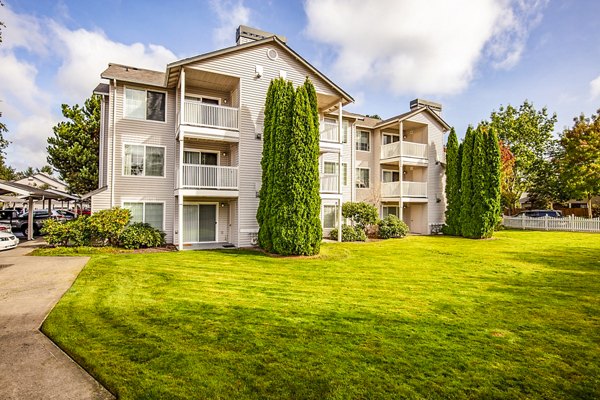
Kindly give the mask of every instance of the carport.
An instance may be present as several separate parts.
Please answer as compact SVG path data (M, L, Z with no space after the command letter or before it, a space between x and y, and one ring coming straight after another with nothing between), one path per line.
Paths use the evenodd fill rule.
M50 191L40 189L26 185L8 181L0 180L0 196L6 197L6 195L12 194L16 199L14 200L27 200L28 204L28 226L30 227L28 230L27 240L33 240L33 229L30 228L33 226L33 214L34 200L48 200L48 210L51 214L51 201L64 199L64 196Z

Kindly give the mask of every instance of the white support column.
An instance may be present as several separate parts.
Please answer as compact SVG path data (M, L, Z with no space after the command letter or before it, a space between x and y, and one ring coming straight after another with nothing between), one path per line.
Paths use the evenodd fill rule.
M183 197L181 194L177 197L178 203L178 222L177 220L178 226L178 250L182 250L183 248Z
M399 123L399 145L400 149L399 166L400 193L399 210L399 219L403 220L403 205L404 207L403 200L403 176L404 172L403 167L403 123L401 120Z
M179 125L181 125L185 120L185 108L184 104L185 100L185 69L182 67L180 74L180 83L181 87L180 92L180 118Z
M339 143L342 145L338 154L338 192L339 196L338 207L338 242L342 242L342 206L343 202L342 187L342 159L343 137L342 105L342 102L338 102L338 129Z
M33 238L33 233L34 217L33 219L34 213L34 206L33 197L30 196L28 199L28 225L27 240L32 240Z

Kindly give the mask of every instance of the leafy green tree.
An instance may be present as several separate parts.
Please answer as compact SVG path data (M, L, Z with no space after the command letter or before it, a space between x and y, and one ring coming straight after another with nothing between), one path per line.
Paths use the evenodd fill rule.
M447 204L446 209L446 224L444 228L444 233L455 236L460 235L460 177L458 176L459 170L459 146L457 136L453 127L448 138L446 149L446 188L445 186Z
M539 111L535 109L534 105L526 100L518 109L510 105L505 108L501 106L498 112L493 111L491 115L491 126L496 131L498 136L514 156L514 164L509 171L513 176L502 180L509 184L503 186L502 200L512 211L523 193L531 188L532 178L536 171L537 165L544 157L548 145L551 139L555 124L557 120L556 114L550 115L545 107Z
M501 221L502 210L501 203L501 157L499 140L494 128L486 124L481 127L484 133L485 155L486 191L486 217L485 226L483 234L484 237L490 237L496 227Z
M485 237L486 233L486 225L488 221L488 212L489 208L487 204L488 184L488 170L486 164L486 158L484 130L481 123L472 133L472 148L471 153L472 157L471 166L471 194L470 201L472 205L471 212L462 227L463 236L470 238L478 238Z
M86 193L97 188L98 180L100 111L100 96L93 96L86 100L83 108L78 105L71 107L65 104L62 105L62 113L69 121L61 122L53 128L54 136L48 138L47 150L49 155L47 159L50 165L59 172L60 177L68 186L69 190L73 193L81 194Z
M572 128L564 130L559 140L560 148L558 156L559 170L571 198L578 199L583 199L587 200L588 217L592 218L592 197L600 195L600 109L590 118L586 118L583 114L574 119L574 124Z
M559 141L553 140L548 151L547 157L537 164L536 172L532 179L531 189L528 192L528 197L534 208L545 209L552 209L555 203L562 203L569 200L566 184L563 180L563 176L561 176L559 166L561 155L561 151Z

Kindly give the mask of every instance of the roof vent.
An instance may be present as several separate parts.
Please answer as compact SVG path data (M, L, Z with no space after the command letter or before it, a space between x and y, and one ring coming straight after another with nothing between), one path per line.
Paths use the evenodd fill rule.
M278 35L243 25L240 25L236 31L236 41L237 45L244 44L249 42L261 40L270 37L276 36L280 40L285 43L287 40L285 36Z
M426 100L417 98L411 101L410 102L410 109L412 110L419 107L424 107L424 106L428 107L433 111L437 113L438 115L441 114L442 109L442 105L441 104Z

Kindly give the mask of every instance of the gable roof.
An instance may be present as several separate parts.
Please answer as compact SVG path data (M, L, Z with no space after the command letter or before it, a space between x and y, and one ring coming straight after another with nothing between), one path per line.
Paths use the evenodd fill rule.
M394 123L398 123L422 112L426 112L428 113L446 129L444 130L450 130L451 127L435 112L427 106L423 106L414 109L410 111L390 118L380 122L374 128L381 128L389 125Z
M330 85L333 90L340 94L345 101L343 104L344 105L355 101L352 97L323 74L276 36L272 36L264 39L253 41L238 45L233 46L196 56L180 60L167 65L167 72L164 77L163 87L175 87L178 77L178 73L183 66L223 55L241 51L268 43L273 43L278 45L287 52L299 62Z

